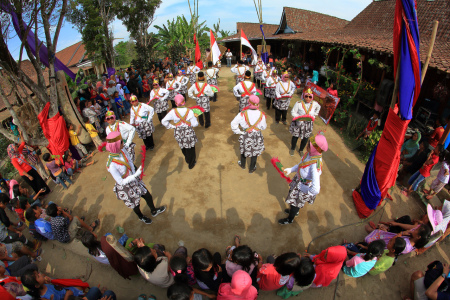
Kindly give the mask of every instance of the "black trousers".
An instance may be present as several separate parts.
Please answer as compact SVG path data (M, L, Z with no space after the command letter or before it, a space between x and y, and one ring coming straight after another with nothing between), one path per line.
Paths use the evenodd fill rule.
M186 163L190 166L188 167L191 168L195 165L196 160L195 145L194 147L188 148L182 148L181 150L185 158Z
M169 100L171 101L172 109L177 107L174 100Z
M266 105L267 109L270 109L271 108L273 99L271 98L266 98Z
M252 170L256 168L256 164L258 156L252 156L251 158L250 156L250 161L249 170ZM241 158L240 160L242 165L245 166L246 164L246 158L244 154L241 154Z
M299 151L303 151L308 142L310 138L308 137L306 138L301 139L300 147ZM291 150L295 150L296 145L299 138L294 136L292 136L291 146Z
M167 111L164 111L160 113L157 113L158 119L160 122L161 122L163 118L167 115Z
M154 148L154 144L153 135L149 135L151 136L146 137L143 141L146 147L146 149L152 149Z
M34 243L28 240L23 234L20 236L16 233L8 230L8 234L6 238L3 241L3 243L7 244L12 243L17 241L21 242L27 246L28 247L32 249L34 248Z
M275 121L278 122L279 122L281 118L281 121L285 122L287 117L287 110L280 110L276 108L275 109Z
M48 194L50 191L50 189L46 183L42 178L37 171L32 168L31 170L27 172L33 179L34 180L30 180L25 176L21 176L28 184L33 190L36 194L37 193L43 188L45 188L45 192L40 194L41 196Z
M210 113L211 112L204 112L203 114L198 117L199 121L199 123L201 126L205 126L207 128L211 126ZM203 116L204 114L204 118Z
M142 197L150 208L152 213L155 212L156 212L156 208L154 204L152 196L148 190L147 193L144 195ZM143 215L140 209L140 205L138 206L136 206L133 210L140 219L141 217L142 219Z
M23 275L25 271L30 270L30 269L36 271L38 270L37 264L31 263L31 259L27 256L21 256L21 257L17 259L14 263L8 267L11 276L19 277Z
M211 97L211 101L216 102L217 100L217 92L216 94L215 92L213 97Z
M298 207L296 207L292 205L290 205L290 209L288 217L289 221L293 221L297 213L299 212L300 208Z

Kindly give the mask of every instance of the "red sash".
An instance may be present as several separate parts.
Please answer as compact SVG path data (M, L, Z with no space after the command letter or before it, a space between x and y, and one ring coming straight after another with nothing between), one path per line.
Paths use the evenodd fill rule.
M201 91L198 83L197 81L195 84L198 94L197 92L197 97L199 97L203 96L203 93L207 84L205 82L203 85L201 89Z
M178 126L182 123L187 124L189 126L192 124L186 120L186 119L188 115L190 110L188 108L184 116L181 116L178 111L179 110L175 109L175 112L176 116L181 120L179 121L173 125Z
M241 85L244 90L244 93L241 94L241 97L249 96L252 94L248 91L251 90L249 91L253 90L254 86L255 88L255 84L253 82L249 90L247 88L244 82L241 82Z

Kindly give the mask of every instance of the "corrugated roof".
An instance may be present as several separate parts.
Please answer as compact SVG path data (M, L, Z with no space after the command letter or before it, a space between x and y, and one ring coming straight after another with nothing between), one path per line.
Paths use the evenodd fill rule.
M81 41L68 47L56 53L56 57L63 63L67 66L71 66L75 65L81 61L84 58L85 54L85 48Z
M370 4L348 24L343 28L335 30L324 30L299 33L288 35L281 35L281 39L298 39L307 41L350 46L388 53L393 53L393 24L396 0L384 0L382 1L375 1ZM430 66L434 67L446 72L450 72L450 0L436 0L432 1L424 0L417 0L417 13L418 17L421 42L421 60L425 60L434 20L438 20L439 24L437 36L435 45L430 62Z
M229 41L238 40L240 39L240 30L242 29L249 40L254 39L262 39L262 34L260 28L260 23L238 22L236 24L237 33L233 35L227 37L220 42L225 42ZM263 29L266 39L275 37L274 34L278 27L278 25L272 24L267 24L263 23Z
M319 28L322 30L332 30L343 27L349 23L349 21L332 16L312 11L301 9L289 7L284 7L283 9L284 15L286 19L286 25L294 31L297 32L308 32L316 30Z

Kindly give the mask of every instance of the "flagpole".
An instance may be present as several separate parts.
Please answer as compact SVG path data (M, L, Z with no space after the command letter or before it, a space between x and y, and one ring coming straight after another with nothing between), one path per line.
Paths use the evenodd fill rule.
M400 68L400 63L401 59L399 56L397 67L395 78L395 82L393 94L391 101L390 108L393 109L395 108L396 100L397 102L397 97L399 90L399 86Z
M242 30L241 28L240 35L240 56L238 60L238 61L241 60L242 60Z
M431 56L434 46L437 33L437 31L439 23L436 19L434 22L431 38L429 47L425 62L422 70L421 79L421 84L423 83L427 70Z

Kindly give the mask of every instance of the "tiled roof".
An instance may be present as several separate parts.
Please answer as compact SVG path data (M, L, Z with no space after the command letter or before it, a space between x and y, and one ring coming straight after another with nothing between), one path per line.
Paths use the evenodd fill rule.
M249 40L254 39L262 39L262 34L260 28L260 24L258 23L236 22L237 33L220 40L224 42L238 40L240 39L240 30L242 29ZM278 29L278 25L272 24L263 24L263 29L266 39L277 37L272 34Z
M381 1L375 1L370 4L348 24L344 28L335 30L324 30L299 33L288 35L281 35L281 39L298 39L307 41L350 46L355 47L388 53L393 53L393 25L395 6L395 0L385 0ZM421 61L425 60L434 20L438 20L439 24L437 36L435 45L430 62L430 66L437 68L443 71L450 72L450 0L436 0L432 1L424 0L417 0L417 10L421 43Z
M307 10L294 8L290 7L284 7L283 10L286 18L286 22L289 27L296 32L308 32L316 30L319 28L322 30L332 30L344 27L349 21L328 15L320 13Z
M67 66L71 66L75 65L81 61L85 56L85 48L81 41L68 47L56 53L56 57L63 63Z

